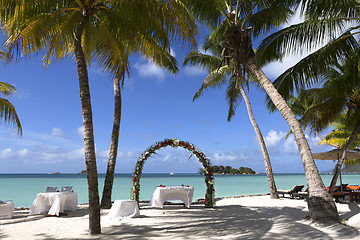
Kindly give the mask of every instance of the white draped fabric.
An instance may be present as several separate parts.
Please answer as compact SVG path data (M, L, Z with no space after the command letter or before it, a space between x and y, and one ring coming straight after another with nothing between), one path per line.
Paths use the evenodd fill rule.
M11 201L0 201L0 219L5 219L12 218L14 214L14 203Z
M190 208L191 206L194 191L194 187L176 186L171 186L169 187L157 187L154 192L150 201L149 204L152 207L156 207L163 208L163 203L168 200L181 200L185 204L187 208Z
M129 200L115 200L109 212L109 216L113 219L116 220L120 220L125 217L132 218L132 217L136 217L140 215L137 201Z
M48 193L39 193L36 198L33 202L30 211L29 215L41 214L46 213L50 215L55 215L59 216L59 214L65 211L72 211L76 210L77 206L77 193L75 192L52 192Z

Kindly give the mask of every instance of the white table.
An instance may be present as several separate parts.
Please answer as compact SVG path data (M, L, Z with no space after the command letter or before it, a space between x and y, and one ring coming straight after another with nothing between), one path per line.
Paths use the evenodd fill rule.
M156 207L163 208L163 203L168 200L181 200L185 204L187 208L190 208L192 201L194 191L194 187L176 186L173 186L169 187L157 187L154 192L150 201L149 204L152 207Z
M77 193L75 192L51 192L47 193L41 193L37 194L36 198L33 202L31 206L29 215L32 215L46 213L50 215L55 215L59 216L59 214L67 210L68 211L72 211L76 210L77 206Z
M12 218L14 214L14 203L11 201L0 201L0 219L3 219Z
M131 200L115 200L109 212L109 215L112 219L116 220L120 220L125 217L129 218L136 217L140 215L137 201Z

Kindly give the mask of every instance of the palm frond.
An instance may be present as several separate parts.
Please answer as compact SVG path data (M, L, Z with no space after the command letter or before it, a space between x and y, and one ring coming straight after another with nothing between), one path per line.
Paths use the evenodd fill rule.
M209 88L214 88L219 87L226 83L227 82L227 78L232 69L228 68L230 67L224 66L219 69L220 70L215 70L209 73L209 74L205 79L202 84L202 86L198 89L193 98L193 101L196 101L194 100L200 97L200 96L203 92L204 91Z
M318 0L304 1L304 7L305 15L307 19L314 19L325 18L329 16L336 16L340 18L352 18L356 19L359 15L359 5L358 1L354 0L338 0L336 1Z
M283 57L292 54L301 54L304 52L310 52L318 46L336 38L345 28L346 21L336 18L328 18L319 20L307 21L297 24L295 24L276 32L263 40L259 46L257 54L261 55L260 59L263 60L258 64L263 65L275 60L282 60ZM345 34L342 34L341 38L344 38Z
M228 103L229 107L227 120L230 121L232 120L230 119L234 116L236 109L240 102L242 98L241 97L240 91L237 85L237 81L234 76L232 76L229 82L229 84L226 91L226 99Z
M184 58L183 65L190 64L194 66L199 66L205 69L206 69L210 72L216 70L219 65L221 61L221 58L212 55L202 54L201 52L197 51L192 51Z
M7 99L1 98L0 99L0 121L1 121L11 126L16 126L19 134L22 135L22 129L19 118L15 110L15 108Z
M339 38L327 44L315 52L309 55L287 70L276 79L273 84L278 90L281 95L286 99L288 99L289 95L295 93L295 92L315 85L322 81L323 74L329 70L329 66L336 62L340 58L344 58L351 55L356 48L360 47L353 36L343 38L340 36ZM274 107L269 99L267 99L269 109L274 110ZM347 36L347 33L346 33L341 36Z
M254 38L258 37L259 35L268 33L272 30L273 30L277 28L282 24L286 23L290 19L293 14L293 11L283 5L273 4L269 7L265 8L262 10L252 14L247 24L245 25L253 27L252 28L252 34Z
M15 87L9 84L4 82L0 82L0 93L1 93L6 96L10 96L9 95L14 93L16 92Z

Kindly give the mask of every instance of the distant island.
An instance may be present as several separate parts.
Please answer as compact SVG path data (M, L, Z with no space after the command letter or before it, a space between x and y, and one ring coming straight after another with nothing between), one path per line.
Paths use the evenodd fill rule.
M79 174L86 174L86 170L82 170L80 173L76 173Z
M241 167L238 169L230 167L232 166L227 166L219 165L221 166L213 165L211 168L212 173L215 175L233 175L242 174L247 175L260 174L250 169L252 168L245 167ZM201 167L198 172L201 175L203 175L204 171L203 167L202 169Z
M345 167L341 170L343 174L344 173L360 173L360 164L355 164L357 165L350 165L346 167Z
M346 166L348 167L344 167L341 169L341 173L356 174L360 174L360 163L353 165ZM321 174L332 174L334 173L333 169L329 169L331 170L322 171Z

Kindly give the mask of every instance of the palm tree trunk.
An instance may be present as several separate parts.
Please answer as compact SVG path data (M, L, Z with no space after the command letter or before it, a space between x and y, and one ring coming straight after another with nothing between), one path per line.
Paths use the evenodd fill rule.
M336 206L331 195L326 190L319 173L306 138L298 121L288 105L261 69L255 62L253 57L249 57L247 60L246 65L258 80L271 99L272 101L289 125L294 135L301 157L303 164L309 192L308 203L310 218L314 220L325 221L332 221L339 222L340 218L338 214Z
M115 168L118 148L119 135L121 115L121 97L120 82L120 78L115 78L114 81L114 99L115 97L113 127L111 139L107 169L101 203L101 207L107 209L111 208L112 205L111 198L113 186Z
M335 167L335 171L332 179L331 182L329 191L333 194L334 190L337 180L339 174L341 170L341 168L345 160L347 150L348 151L349 151L351 146L354 141L360 130L360 121L358 121L351 135L342 152L342 154Z
M263 138L263 136L257 123L253 114L249 99L248 98L241 84L239 84L239 89L243 99L244 99L247 109L249 118L251 122L258 139L263 154L266 171L269 185L271 198L276 199L280 198L279 197L276 186L272 170L272 168L270 160L265 142Z
M82 20L80 22L75 34L74 47L75 57L77 66L80 92L80 96L82 111L84 131L84 145L86 168L88 185L89 207L89 226L90 234L101 234L100 219L100 212L98 188L98 181L96 160L94 138L93 130L92 111L88 77L87 68L84 54L81 43L82 35L85 28L90 18L84 9Z

